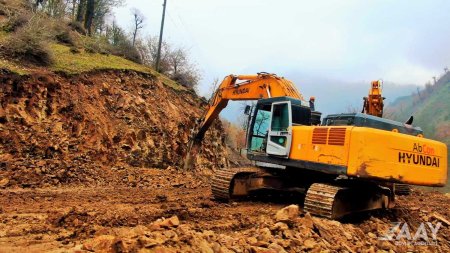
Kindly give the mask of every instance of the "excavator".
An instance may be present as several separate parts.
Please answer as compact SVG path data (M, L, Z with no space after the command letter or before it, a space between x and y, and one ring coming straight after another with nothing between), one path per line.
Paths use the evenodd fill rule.
M373 81L368 97L364 98L364 105L362 113L346 113L329 115L321 119L321 113L315 110L315 98L311 97L307 102L291 81L273 74L259 73L255 75L228 75L222 82L210 100L209 106L193 131L189 149L199 146L207 130L230 100L256 100L256 104L249 116L249 125L247 129L247 157L255 166L249 167L217 170L211 180L212 195L216 200L225 201L273 192L294 193L304 196L304 210L314 215L334 219L339 219L352 213L384 208L392 208L395 204L395 186L399 184L438 187L444 186L447 181L447 148L445 144L434 140L424 138L422 130L418 127L383 118L383 98L381 94L381 81Z

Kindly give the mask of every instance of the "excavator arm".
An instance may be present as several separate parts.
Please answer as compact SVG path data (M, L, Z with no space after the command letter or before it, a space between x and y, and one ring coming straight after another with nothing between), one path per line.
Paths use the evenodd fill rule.
M199 142L202 140L207 130L218 116L221 111L227 106L229 100L256 100L264 98L287 96L298 99L304 100L300 92L297 90L292 82L286 79L279 77L274 74L264 73L259 73L256 75L230 75L224 78L224 79L214 94L209 103L208 109L204 115L200 120L196 134L194 131L194 141Z

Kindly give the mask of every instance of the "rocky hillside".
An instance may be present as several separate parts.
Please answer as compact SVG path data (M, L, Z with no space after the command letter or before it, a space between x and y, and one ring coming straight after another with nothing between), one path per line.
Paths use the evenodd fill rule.
M200 116L205 103L190 90L177 90L166 86L155 76L128 70L93 71L75 75L56 74L52 72L36 73L22 76L3 69L0 73L0 176L4 185L17 185L22 187L78 183L87 184L107 182L117 179L112 174L123 169L144 167L165 169L170 166L181 167L186 150L189 131L192 127L195 119ZM198 170L224 167L226 164L223 131L220 122L208 134L200 153L196 158L195 165ZM131 182L135 184L135 176Z
M122 54L98 36L86 36L77 27L75 23L50 17L46 13L34 12L27 1L0 1L0 188L72 185L110 185L149 186L149 178L141 174L143 168L181 168L186 151L190 131L195 121L203 112L206 102L197 96L192 89L182 86L151 68L123 58ZM201 149L194 162L195 170L209 173L212 169L227 166L225 140L221 123L217 122L208 133Z

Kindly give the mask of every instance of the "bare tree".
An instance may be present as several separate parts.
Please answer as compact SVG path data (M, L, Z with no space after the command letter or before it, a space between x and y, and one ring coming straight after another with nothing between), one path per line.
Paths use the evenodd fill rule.
M159 38L156 36L149 36L142 41L138 40L135 42L137 43L136 47L140 54L142 60L145 65L151 66L155 65L157 55ZM169 44L164 41L162 43L161 53L160 68L161 73L168 73L170 69L169 56L171 49Z
M445 67L444 70L445 73L448 73L449 71L448 67Z
M209 94L211 94L209 98L210 99L212 99L213 98L217 88L218 88L219 82L219 80L216 76L212 82L209 89Z
M135 44L138 31L144 27L143 25L145 18L141 12L138 9L134 8L133 7L132 12L134 19L134 25L133 36L132 45L134 48Z
M184 86L190 88L195 88L201 77L200 72L195 64L193 64L186 50L182 48L173 49L169 44L164 41L162 43L160 63L160 72L168 76L175 81ZM155 36L151 36L142 41L138 39L136 41L136 49L139 53L143 63L149 66L154 66L157 56L159 38Z
M172 69L173 75L178 75L180 71L180 67L181 68L187 65L188 63L185 51L183 49L179 48L171 52L169 56L169 61Z

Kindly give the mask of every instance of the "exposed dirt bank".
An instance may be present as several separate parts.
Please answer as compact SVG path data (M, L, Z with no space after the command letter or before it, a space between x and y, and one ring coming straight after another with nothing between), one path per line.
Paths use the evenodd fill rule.
M9 180L2 186L12 186L27 187L76 184L90 185L94 184L107 185L111 180L115 184L123 181L123 175L128 177L136 167L157 168L165 169L170 166L181 166L186 150L189 133L195 119L201 115L205 103L192 92L175 90L164 85L153 76L129 71L100 71L74 76L67 76L50 73L19 76L3 70L0 74L0 180ZM208 133L195 162L197 172L226 166L223 129L218 121ZM136 183L132 175L130 179L132 185Z

